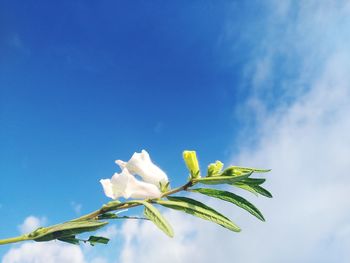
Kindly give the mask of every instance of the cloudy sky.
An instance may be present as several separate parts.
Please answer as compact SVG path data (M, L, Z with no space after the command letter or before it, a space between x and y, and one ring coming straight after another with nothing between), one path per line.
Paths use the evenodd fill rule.
M155 161L166 171L174 187L188 178L180 153L185 149L196 149L203 167L217 159L232 164L270 168L267 185L274 196L273 200L243 194L261 209L267 221L263 223L235 208L210 200L204 200L227 214L244 230L238 235L215 225L172 211L162 210L175 229L175 238L169 239L148 222L129 221L112 224L98 233L112 238L109 245L96 247L67 245L59 242L18 244L0 247L1 263L35 262L114 263L170 262L267 262L350 262L350 175L350 1L340 0L276 1L179 1L168 3L161 1L134 1L126 3L111 1L87 2L78 0L40 3L2 0L0 7L0 238L18 235L41 225L53 224L93 210L108 201L99 184L100 179L109 177L117 170L114 159L128 159L133 152L147 149Z

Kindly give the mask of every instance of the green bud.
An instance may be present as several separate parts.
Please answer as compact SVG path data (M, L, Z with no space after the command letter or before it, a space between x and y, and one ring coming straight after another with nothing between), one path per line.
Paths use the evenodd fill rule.
M198 162L197 158L196 153L195 151L184 151L183 153L183 157L187 167L190 172L191 178L192 179L196 178L200 178L200 171Z
M170 190L170 182L162 183L164 182L159 182L160 189L162 193L164 193Z
M217 160L215 163L211 163L208 167L207 174L208 177L215 176L219 176L220 173L223 167L223 163L222 162Z

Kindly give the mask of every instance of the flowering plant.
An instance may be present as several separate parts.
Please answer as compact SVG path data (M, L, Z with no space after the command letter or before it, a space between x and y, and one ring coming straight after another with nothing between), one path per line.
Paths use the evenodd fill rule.
M182 186L171 189L167 175L157 166L153 163L147 151L142 149L141 153L134 153L130 160L126 162L120 160L116 161L122 171L113 175L111 179L100 179L105 195L113 200L104 205L96 211L69 221L48 227L41 227L30 233L15 237L0 240L0 245L29 240L40 242L54 240L58 240L76 245L82 242L87 242L93 245L97 243L107 244L109 239L104 237L90 236L88 240L78 239L77 234L94 231L107 225L111 219L125 219L132 218L149 220L170 237L174 236L172 227L155 206L158 205L183 212L215 223L235 232L239 232L240 228L227 217L203 203L189 197L173 195L184 191L201 194L231 203L245 210L262 221L265 220L262 214L254 205L244 198L229 191L224 191L216 187L220 185L228 185L246 190L255 194L271 198L271 194L261 186L266 180L262 178L253 178L252 174L269 172L270 170L233 166L223 169L223 162L217 161L209 165L205 177L201 171L195 151L184 151L183 156L186 165L189 171L188 181ZM117 212L138 206L144 206L144 217L119 216ZM209 188L198 188L197 185L209 185ZM123 202L117 199L126 198Z

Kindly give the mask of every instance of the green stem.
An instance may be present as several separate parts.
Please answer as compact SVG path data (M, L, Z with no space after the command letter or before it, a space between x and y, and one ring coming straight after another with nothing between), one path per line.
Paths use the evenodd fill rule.
M178 192L185 190L190 187L194 185L194 182L190 181L188 182L184 185L180 187L176 188L173 189L162 194L161 198L165 197Z
M97 210L73 220L71 221L80 221L90 219L98 219L98 216L103 214L107 212L115 211L134 207L142 205L139 203L133 203L132 201L128 201L124 203L116 204L115 206L107 207L103 207ZM188 182L182 186L173 189L166 192L161 195L161 198L163 198L170 195L187 189L195 184L195 182L191 181ZM154 199L150 199L151 202Z
M3 239L0 240L0 245L8 244L13 243L19 242L27 240L30 240L27 235L22 235L20 236L11 238Z
M132 201L126 201L128 202L120 203L110 206L103 206L103 207L88 214L82 216L78 218L71 220L72 221L81 221L90 219L97 220L98 220L98 216L108 212L131 208L134 207L142 205L141 203L135 203ZM173 189L166 192L162 194L160 198L163 198L175 193L186 190L190 187L197 183L191 180L182 186ZM18 242L29 240L31 240L32 239L27 236L29 235L23 235L21 236L5 239L0 240L0 245L1 245ZM151 202L157 199L149 199L145 201Z

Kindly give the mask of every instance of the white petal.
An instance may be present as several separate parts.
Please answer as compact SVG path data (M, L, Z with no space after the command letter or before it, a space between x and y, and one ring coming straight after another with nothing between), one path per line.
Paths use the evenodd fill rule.
M125 168L127 163L121 160L116 160L115 162L118 166L119 164L119 166L121 169L122 170Z
M128 184L130 177L133 177L128 171L127 169L123 169L121 173L120 174L116 173L112 176L111 181L114 196L117 196L118 198L125 195L125 192L128 186ZM129 197L124 197L127 198Z
M141 156L143 160L151 162L151 160L149 154L146 150L143 149L141 152Z
M132 176L129 181L128 186L125 192L125 194L129 197L123 196L126 198L130 197L133 198L141 199L154 198L160 198L161 194L162 194L158 188L155 185L137 180L136 178Z
M104 192L106 196L112 198L112 199L116 199L113 192L111 181L110 179L101 179L100 182L102 184Z
M142 177L145 182L151 183L158 187L160 182L164 184L168 182L168 179L166 174L157 166L152 162L147 151L143 150L140 154L135 152L131 158L126 164L126 168L133 174L137 174Z
M121 173L115 173L111 179L104 179L100 180L101 183L104 189L105 194L109 197L115 199L120 198L118 197L131 198L145 199L152 198L159 198L162 194L158 188L155 185L138 180L129 172L127 168L124 168Z

